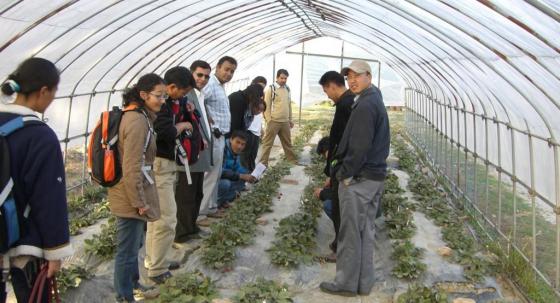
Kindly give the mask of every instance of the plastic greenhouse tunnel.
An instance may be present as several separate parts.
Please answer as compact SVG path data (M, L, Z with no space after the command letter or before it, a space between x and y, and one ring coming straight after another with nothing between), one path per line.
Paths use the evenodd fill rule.
M270 162L259 168L259 182L250 181L216 216L204 214L198 203L193 224L200 233L183 243L173 238L163 259L177 265L162 282L153 278L150 242L138 252L138 278L148 291L135 291L135 300L174 302L560 302L560 0L212 0L198 1L184 0L0 0L0 84L14 90L14 95L0 94L0 128L2 113L29 94L22 90L14 73L27 58L38 57L54 63L60 77L52 103L36 117L56 134L64 167L70 254L63 257L57 279L59 296L66 302L129 302L118 295L116 246L123 241L111 200L117 187L102 188L92 179L88 154L92 135L101 116L115 107L123 108L123 95L145 74L163 75L176 66L189 67L198 59L210 64L209 82L228 95L232 118L234 114L233 95L246 95L253 78L261 75L267 82L261 94L265 104L263 124L248 137L257 140L254 158L261 155L274 121L266 113L281 105L275 102L280 89L287 87L291 129L286 125L297 160L291 159L282 136L271 135ZM391 138L384 189L377 217L371 218L375 237L372 271L364 274L375 281L371 292L349 291L361 301L324 292L320 282L340 278L342 242L333 229L331 208L318 193L334 184L325 181L325 160L316 151L322 137L332 135L331 125L340 106L319 80L328 70L346 75L343 69L358 61L367 63L371 86L379 88L389 118ZM206 102L204 115L196 109L198 122L210 121L209 141L199 141L210 150L212 167L218 167L217 183L224 179L222 156L215 158L213 149L221 143L236 156L232 134L217 127L222 114ZM206 189L208 174L196 175L195 163L176 165L175 191L166 193L179 204L179 185L187 167L188 182L205 179L198 199L222 199ZM29 203L16 200L32 193L22 188L14 174L16 163L3 160L0 176L15 179L14 196L18 210ZM6 281L7 302L23 302L14 289L15 263L22 254L13 249L4 251L11 263L11 280ZM217 75L225 55L237 60L232 80L223 82ZM1 129L0 159L21 159L5 148L20 130L8 135ZM191 85L183 98L210 101L212 95ZM25 221L21 240L37 216L32 207L18 218ZM48 249L30 258L51 265ZM159 159L161 134L155 131L154 158ZM288 70L287 85L279 83L279 70ZM160 221L172 222L175 235L175 214L165 218L163 207ZM0 202L11 199L7 185L0 193ZM45 163L57 161L57 150L44 159ZM8 220L6 205L2 204L0 221ZM26 162L21 171L26 181L39 179L26 174ZM44 233L59 219L48 217ZM173 99L168 84L161 96ZM132 217L150 209L137 206ZM141 161L148 159L149 137ZM339 226L347 226L343 212ZM352 106L356 107L362 95L358 94ZM2 229L2 247L8 241ZM271 95L272 109L265 103ZM344 77L346 88L351 77Z

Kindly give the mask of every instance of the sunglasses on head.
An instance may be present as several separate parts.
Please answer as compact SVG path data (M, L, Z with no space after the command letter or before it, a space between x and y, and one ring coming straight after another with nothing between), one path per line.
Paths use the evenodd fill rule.
M200 78L203 77L207 79L211 78L210 77L210 75L208 75L201 73L196 73L195 75Z

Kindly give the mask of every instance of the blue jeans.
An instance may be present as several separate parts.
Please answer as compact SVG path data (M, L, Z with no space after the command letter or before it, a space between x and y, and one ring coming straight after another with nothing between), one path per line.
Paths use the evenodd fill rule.
M118 299L123 299L129 301L134 301L133 289L138 286L139 281L138 252L141 247L144 234L145 221L137 219L117 217L117 242L114 271L114 288Z
M323 201L323 207L324 211L328 217L332 220L333 220L333 211L332 200L328 199L327 199Z
M241 180L236 181L232 181L228 179L220 179L218 187L218 207L222 206L222 205L235 199L237 193L241 191L245 186L245 181Z

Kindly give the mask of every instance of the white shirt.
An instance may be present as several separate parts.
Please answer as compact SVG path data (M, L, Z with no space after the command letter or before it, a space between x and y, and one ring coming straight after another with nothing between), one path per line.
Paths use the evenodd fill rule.
M207 116L205 103L204 98L204 94L200 91L198 89L194 89L195 93L197 96L197 97L200 107L201 114L203 118L203 122L205 126L206 124L206 130L209 132L210 132L210 127L209 122ZM211 133L207 133L207 138L210 138L210 134Z
M256 136L260 137L261 135L262 124L263 118L263 114L261 113L259 114L254 116L253 120L248 129L251 132Z

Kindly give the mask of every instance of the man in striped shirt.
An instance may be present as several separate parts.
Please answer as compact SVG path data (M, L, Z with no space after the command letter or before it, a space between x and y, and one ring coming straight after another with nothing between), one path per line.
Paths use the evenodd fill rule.
M224 85L231 80L237 67L237 62L234 58L227 56L223 56L218 62L215 73L210 78L207 85L203 88L204 100L208 109L210 118L210 127L212 131L213 138L212 151L213 165L210 171L205 175L204 184L204 196L202 205L209 205L210 210L217 208L218 184L221 174L225 141L224 135L229 134L231 119L229 101ZM222 216L221 212L209 211L212 213L206 214L210 217Z

